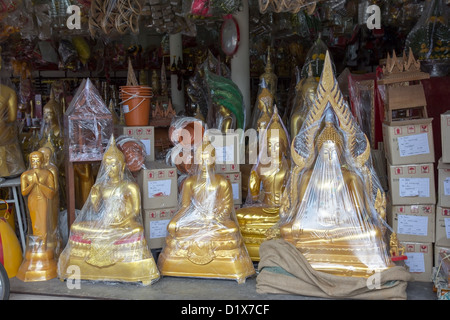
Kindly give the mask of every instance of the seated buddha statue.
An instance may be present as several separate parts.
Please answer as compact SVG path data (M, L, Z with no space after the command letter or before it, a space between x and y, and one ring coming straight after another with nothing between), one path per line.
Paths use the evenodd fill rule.
M288 157L288 149L289 147L288 136L282 124L276 107L267 130L260 131L260 134L265 134L267 146L262 149L258 162L251 171L248 184L248 193L246 205L236 211L237 220L248 251L253 261L259 261L259 247L261 243L267 239L266 232L279 221L279 210L281 203L281 198L289 175L290 167L290 163ZM267 152L267 161L261 159L261 155L265 156Z
M96 280L130 282L140 282L144 285L150 284L160 276L155 262L148 248L141 219L141 200L139 186L128 177L129 173L125 171L125 161L124 156L117 147L113 135L104 154L98 176L85 205L70 228L69 240L58 261L58 276L62 279L66 279L71 274L67 272L69 266L79 266L82 280Z
M169 223L167 229L166 244L158 258L158 266L162 275L171 276L209 278L233 279L241 283L255 272L252 262L244 245L235 217L231 184L224 176L215 173L215 150L211 143L204 138L203 144L197 148L196 153L198 168L197 172L187 177L184 182L182 187L180 208L176 214Z
M375 174L370 159L370 143L357 124L343 98L332 70L329 54L327 54L316 97L303 125L302 132L294 138L291 147L291 155L295 165L292 170L290 182L283 197L280 215L279 231L282 238L296 246L309 262L314 269L342 276L357 276L368 277L376 271L382 271L394 265L389 257L385 238L384 218L385 200L381 186Z

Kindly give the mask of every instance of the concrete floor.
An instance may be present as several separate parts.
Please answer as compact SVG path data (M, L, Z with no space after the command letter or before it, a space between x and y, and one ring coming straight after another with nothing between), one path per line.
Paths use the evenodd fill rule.
M319 298L293 295L257 294L256 289L256 276L247 279L244 284L239 284L234 280L203 279L168 277L161 278L150 286L143 286L139 284L116 283L81 281L79 289L69 289L67 283L56 279L40 282L23 282L16 278L10 279L11 287L11 295L10 300L66 300L81 299L122 300L238 300L242 301L259 300L319 300ZM432 291L433 286L431 282L409 282L407 290L408 300L437 300L436 293Z

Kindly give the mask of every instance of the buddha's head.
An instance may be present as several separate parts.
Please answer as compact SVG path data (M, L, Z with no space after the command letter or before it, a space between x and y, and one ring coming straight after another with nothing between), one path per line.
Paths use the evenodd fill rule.
M289 146L288 138L284 128L280 121L278 114L277 108L275 107L273 116L272 117L272 121L267 129L267 153L269 157L275 159L280 161L284 154L285 156Z
M301 93L302 97L306 100L313 101L317 90L318 82L316 78L314 76L312 70L311 63L309 66L308 76L304 81L301 88Z
M324 161L331 161L339 159L342 154L343 150L343 139L341 135L335 127L333 123L329 122L326 122L325 126L320 134L317 139L316 143L318 151Z
M41 147L38 151L42 153L44 157L44 164L49 164L53 153L52 150L48 147Z
M102 162L104 169L108 176L112 180L122 180L125 167L125 158L123 154L117 147L113 137L110 142L110 145L106 151L103 156L103 162Z
M33 151L35 152L30 153L29 158L30 165L32 169L37 169L41 168L44 161L44 156L41 152L37 151Z
M202 144L197 150L197 160L202 171L206 171L211 169L214 168L215 164L215 149L208 138L204 137Z
M49 103L46 104L43 109L43 117L44 123L50 126L57 124L57 119L55 110L53 105L50 100Z

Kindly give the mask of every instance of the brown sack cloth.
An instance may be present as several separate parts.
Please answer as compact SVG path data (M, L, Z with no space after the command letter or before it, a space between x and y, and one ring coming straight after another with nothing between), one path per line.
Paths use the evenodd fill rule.
M260 255L261 259L258 265L259 273L257 277L256 291L261 294L271 293L276 294L292 294L324 298L345 299L382 300L393 299L406 299L406 288L408 282L414 279L404 266L396 266L379 273L370 278L338 276L314 270L306 259L294 245L284 240L277 239L263 242L260 247Z

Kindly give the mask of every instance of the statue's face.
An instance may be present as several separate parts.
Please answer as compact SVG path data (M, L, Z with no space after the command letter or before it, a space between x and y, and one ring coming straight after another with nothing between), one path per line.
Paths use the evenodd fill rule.
M48 109L45 109L43 113L43 118L46 124L52 124L55 118L55 115L53 111Z
M334 160L338 160L339 152L339 150L335 142L334 142L330 140L324 142L320 151L323 160L328 162L332 162Z
M273 157L279 159L281 159L282 155L286 153L286 147L282 140L282 137L279 136L279 131L278 134L277 134L272 131L270 136L267 141L267 152L268 156L272 158ZM280 129L269 129L272 130L276 130L278 131Z
M30 164L31 168L35 169L40 168L41 168L42 162L42 157L36 154L32 154L31 156L30 154Z
M119 178L122 170L123 165L122 164L119 160L113 157L107 157L104 162L105 166L105 169L109 177L114 179L115 178Z

